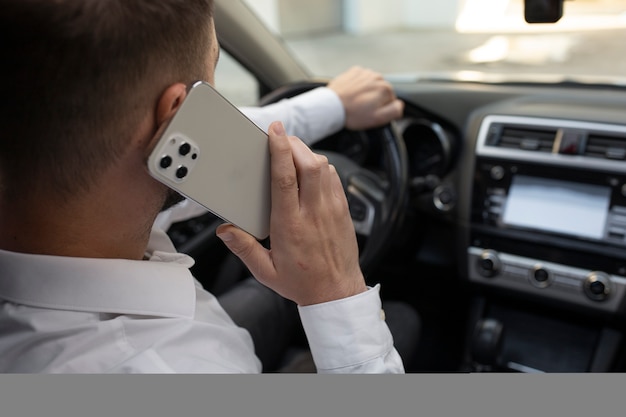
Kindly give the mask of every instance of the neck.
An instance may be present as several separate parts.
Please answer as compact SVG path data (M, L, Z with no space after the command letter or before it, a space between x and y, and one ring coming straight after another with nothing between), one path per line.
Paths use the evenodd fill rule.
M40 201L36 205L10 204L3 204L0 210L0 248L16 252L62 256L101 258L141 259L145 252L150 230L149 225L145 224L141 227L128 224L132 216L118 212L106 211L107 204L89 209L83 206L70 204L60 207L52 207L50 201Z
M162 203L152 184L133 183L129 178L137 178L137 172L122 172L122 174L104 176L103 180L93 187L91 191L74 198L62 201L54 196L37 195L30 198L8 201L0 199L0 249L16 252L62 256L97 258L142 259L146 249L152 225Z

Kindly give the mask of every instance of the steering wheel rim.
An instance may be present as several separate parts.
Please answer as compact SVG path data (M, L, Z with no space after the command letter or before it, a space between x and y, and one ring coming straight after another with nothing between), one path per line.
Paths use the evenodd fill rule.
M396 130L395 122L387 125L359 132L380 143L381 153L381 164L384 168L384 177L358 164L340 153L313 148L315 152L326 155L330 163L334 165L342 181L348 200L353 221L360 245L360 264L365 275L371 269L390 246L390 241L401 222L405 212L408 190L408 179L409 165L406 147L403 140ZM313 81L296 83L278 88L260 99L259 106L265 106L327 84ZM353 134L358 133L343 129L340 134Z

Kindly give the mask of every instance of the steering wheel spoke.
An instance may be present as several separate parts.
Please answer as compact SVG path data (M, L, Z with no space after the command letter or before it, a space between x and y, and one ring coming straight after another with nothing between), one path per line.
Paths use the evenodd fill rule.
M355 230L360 235L366 237L370 237L374 229L384 215L384 205L386 198L384 190L367 175L355 174L348 179L348 185L346 188L346 193Z
M347 197L351 215L355 230L358 234L366 237L370 236L374 227L376 213L376 209L369 199L367 199L359 189L351 185L347 188Z

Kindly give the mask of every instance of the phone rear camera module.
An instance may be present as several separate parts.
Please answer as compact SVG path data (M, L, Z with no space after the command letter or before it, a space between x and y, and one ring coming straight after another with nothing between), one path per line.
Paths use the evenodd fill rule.
M173 161L171 157L169 156L165 156L161 158L160 163L160 167L164 169L166 169L170 167Z
M182 143L179 148L179 152L181 156L186 156L191 150L191 145L187 143Z
M177 178L182 180L183 179L187 176L188 172L188 168L184 166L180 166L177 170L175 175L176 175Z

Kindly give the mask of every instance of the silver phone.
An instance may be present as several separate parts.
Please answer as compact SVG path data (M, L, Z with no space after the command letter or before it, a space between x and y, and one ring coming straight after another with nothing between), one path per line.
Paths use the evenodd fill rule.
M188 94L162 134L148 159L148 170L153 177L188 198L198 203L227 222L231 223L259 239L264 239L269 235L270 201L270 165L268 137L265 133L209 84L205 82L197 82L188 88Z

